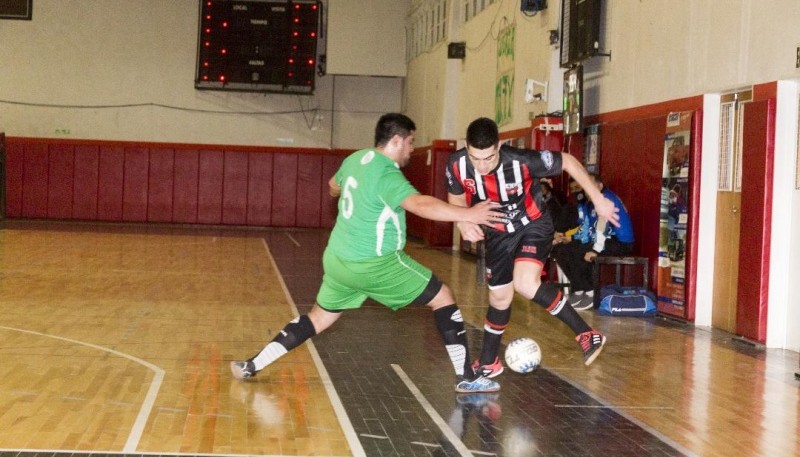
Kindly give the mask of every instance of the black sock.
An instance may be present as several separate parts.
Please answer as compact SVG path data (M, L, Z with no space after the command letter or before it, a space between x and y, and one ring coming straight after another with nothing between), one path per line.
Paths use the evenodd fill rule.
M592 329L589 326L571 306L566 304L566 300L561 291L557 286L551 283L543 283L539 288L533 298L533 301L537 303L544 308L551 314L569 326L576 335Z
M273 339L270 343L266 346L255 356L251 359L253 362L257 371L261 370L294 348L298 346L316 334L313 324L307 315L302 315L288 323Z
M457 375L471 379L475 376L469 364L469 356L466 332L460 311L455 303L434 310L434 316L437 328L442 337L449 356Z
M480 361L481 365L488 365L494 362L497 357L502 337L510 319L511 309L510 307L505 310L499 310L489 305L487 312L484 328L483 339L483 343Z

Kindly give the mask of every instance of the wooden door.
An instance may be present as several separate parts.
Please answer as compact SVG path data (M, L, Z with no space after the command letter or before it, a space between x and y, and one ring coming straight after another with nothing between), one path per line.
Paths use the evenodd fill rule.
M737 294L739 271L739 252L741 213L741 123L744 104L752 98L752 91L747 91L723 96L721 110L719 172L717 191L716 235L713 302L712 311L712 326L732 333L736 331Z

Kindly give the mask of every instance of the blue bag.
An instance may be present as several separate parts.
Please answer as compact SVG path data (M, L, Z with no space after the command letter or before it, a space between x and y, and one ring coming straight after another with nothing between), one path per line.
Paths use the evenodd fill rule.
M600 303L598 309L598 313L605 315L616 316L628 316L637 317L654 316L657 312L657 298L653 292L643 287L626 287L615 285L609 285L601 288L600 293Z

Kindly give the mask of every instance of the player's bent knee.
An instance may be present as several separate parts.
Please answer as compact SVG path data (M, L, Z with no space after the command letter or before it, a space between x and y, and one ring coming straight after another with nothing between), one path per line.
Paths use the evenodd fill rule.
M315 305L307 315L311 324L315 334L320 333L332 325L341 315L341 310L328 310L319 305Z
M411 304L414 305L428 305L434 310L447 305L454 303L452 291L444 284L439 279L436 275L432 275L431 278L423 291Z
M537 278L537 280L517 280L513 281L514 291L525 297L534 297L538 290L542 287L543 283Z
M298 346L317 333L309 315L303 315L289 322L283 329L273 340L280 344L288 351Z

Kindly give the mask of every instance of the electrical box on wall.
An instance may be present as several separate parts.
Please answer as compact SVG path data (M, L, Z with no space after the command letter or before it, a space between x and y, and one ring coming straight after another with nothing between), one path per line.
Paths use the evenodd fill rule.
M317 41L319 36L321 1L315 0L200 0L200 11L197 62L195 82L195 89L250 91L309 94L313 93L317 66Z
M525 82L525 95L524 95L526 103L531 103L535 101L547 101L548 82L541 82L531 79L526 79Z

